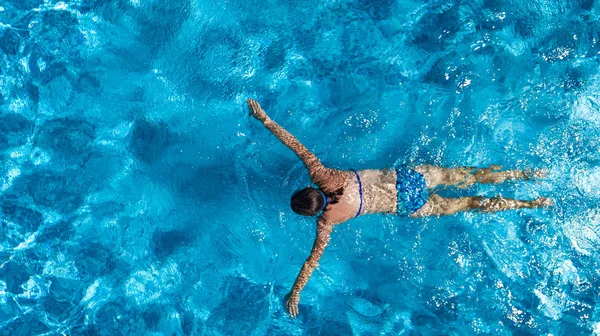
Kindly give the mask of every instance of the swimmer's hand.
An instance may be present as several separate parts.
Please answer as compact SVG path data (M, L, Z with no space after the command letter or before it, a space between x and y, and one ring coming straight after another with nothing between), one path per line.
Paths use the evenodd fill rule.
M286 310L290 317L295 318L298 314L299 313L298 306L300 298L300 295L297 293L290 293L285 297L287 298L286 305Z
M258 102L252 99L247 99L247 103L251 111L251 114L257 119L263 122L267 120L269 118L268 117L266 113L260 106Z

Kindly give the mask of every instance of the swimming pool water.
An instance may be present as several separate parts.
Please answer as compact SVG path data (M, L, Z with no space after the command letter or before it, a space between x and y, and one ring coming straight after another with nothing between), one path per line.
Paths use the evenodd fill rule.
M0 335L581 335L600 334L600 208L599 5L593 0L526 1L522 0L417 1L397 0L243 0L73 0L7 0L0 5ZM450 166L499 164L507 168L548 168L548 180L444 191L446 195L482 194L530 199L541 195L555 198L556 208L414 220L383 215L360 218L336 228L319 267L302 293L299 319L289 319L283 311L285 297L312 245L315 220L294 215L289 208L289 195L309 180L301 163L248 113L243 103L248 96L259 100L270 116L293 133L328 166L343 168L383 168L398 162Z

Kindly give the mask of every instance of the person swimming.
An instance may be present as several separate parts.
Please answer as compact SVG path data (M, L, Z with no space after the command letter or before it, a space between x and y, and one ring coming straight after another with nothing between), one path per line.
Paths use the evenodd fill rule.
M471 210L494 212L512 209L545 207L554 205L551 199L542 197L529 201L510 199L501 197L487 198L476 196L453 198L445 198L434 193L433 189L439 186L448 186L467 187L477 183L501 183L508 180L540 178L546 176L544 171L526 171L516 170L500 171L500 167L496 166L481 169L472 167L444 168L425 164L413 167L397 166L389 169L341 170L324 167L317 157L304 146L291 134L268 117L266 113L254 99L248 99L247 103L253 116L260 121L285 145L294 151L303 162L308 170L312 181L318 188L309 186L294 193L291 198L291 207L294 212L306 216L318 215L316 237L311 251L287 297L286 310L291 317L297 317L300 294L307 283L327 245L334 226L349 220L366 214L387 213L416 218L420 217L449 215Z

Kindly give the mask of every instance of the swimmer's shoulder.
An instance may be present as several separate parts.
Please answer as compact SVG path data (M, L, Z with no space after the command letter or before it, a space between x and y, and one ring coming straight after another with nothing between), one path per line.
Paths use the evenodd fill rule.
M325 192L335 192L345 187L353 174L353 171L348 171L330 168L326 168L324 172L317 183Z
M347 207L342 205L338 205L331 208L323 213L321 216L325 225L336 226L345 222L353 218L352 211L348 211Z

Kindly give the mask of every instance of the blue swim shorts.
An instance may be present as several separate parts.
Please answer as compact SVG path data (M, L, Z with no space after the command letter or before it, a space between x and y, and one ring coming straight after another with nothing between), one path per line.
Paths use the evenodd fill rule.
M425 204L428 199L429 195L424 176L418 172L406 166L399 166L395 168L397 176L396 182L398 197L397 214L403 216L407 216L417 211Z

